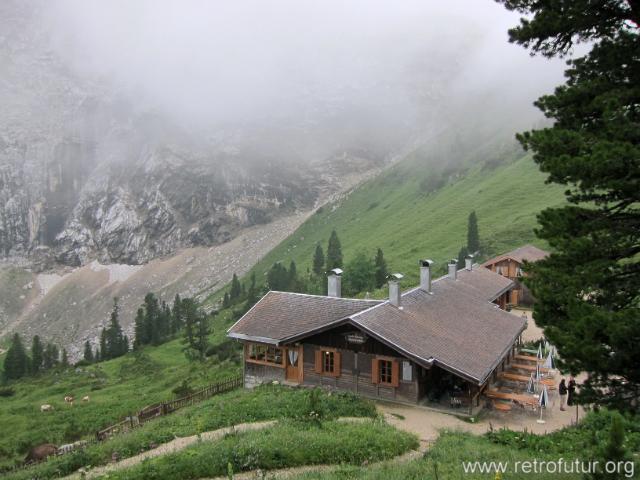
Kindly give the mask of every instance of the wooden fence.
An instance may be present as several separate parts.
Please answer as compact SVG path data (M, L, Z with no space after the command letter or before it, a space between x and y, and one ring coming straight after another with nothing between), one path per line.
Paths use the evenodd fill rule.
M226 379L217 383L208 386L189 395L180 398L162 402L145 407L135 414L131 414L120 421L101 430L97 431L93 439L87 441L80 448L84 448L89 445L109 439L115 435L128 432L144 424L149 421L171 413L184 407L196 404L213 396L233 390L243 385L243 377L241 375ZM7 471L14 471L29 467L35 464L19 465ZM60 455L73 452L73 450L58 453ZM54 457L48 457L45 461Z
M187 396L147 406L135 414L130 415L119 422L97 432L95 437L99 442L106 439L116 434L127 432L138 427L151 420L171 413L181 408L198 403L220 393L224 393L243 386L243 376L236 376L208 386Z

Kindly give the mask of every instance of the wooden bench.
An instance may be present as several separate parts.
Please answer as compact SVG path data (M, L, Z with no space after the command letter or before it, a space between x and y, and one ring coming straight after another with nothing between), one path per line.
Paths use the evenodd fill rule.
M536 366L534 365L520 364L513 363L508 366L514 369L525 370L525 371L534 372L536 371ZM540 371L544 373L549 373L550 369L542 367L540 367Z
M510 404L493 400L492 405L494 409L500 411L507 412L512 410L512 408Z
M484 394L489 398L503 400L508 400L512 401L517 404L530 407L537 408L538 404L538 399L532 396L521 394L509 393L505 392L501 392L497 390L485 390Z
M516 354L518 355L514 355L514 359L517 360L523 361L534 362L543 363L544 361L543 359L539 359L535 356L528 355L524 355Z

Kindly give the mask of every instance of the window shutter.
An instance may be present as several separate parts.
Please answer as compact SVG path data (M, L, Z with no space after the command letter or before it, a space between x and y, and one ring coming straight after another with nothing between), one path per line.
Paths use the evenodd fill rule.
M322 374L322 351L319 349L315 351L315 373L320 374Z
M371 375L372 383L377 384L379 383L379 363L378 359L374 358L373 360L372 358L372 364Z
M334 374L332 374L336 377L340 376L341 370L341 353L336 351L335 353L334 351Z
M399 385L399 363L397 360L393 360L392 363L392 386L394 387L398 387Z

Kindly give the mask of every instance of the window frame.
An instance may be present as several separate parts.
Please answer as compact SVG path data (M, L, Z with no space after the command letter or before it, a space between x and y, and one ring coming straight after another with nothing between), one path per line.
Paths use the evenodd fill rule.
M245 352L245 361L249 363L276 367L281 368L285 368L285 359L284 348L273 345L250 342L245 344L246 345Z
M383 358L377 359L378 363L378 382L380 385L393 386L393 361L389 359Z

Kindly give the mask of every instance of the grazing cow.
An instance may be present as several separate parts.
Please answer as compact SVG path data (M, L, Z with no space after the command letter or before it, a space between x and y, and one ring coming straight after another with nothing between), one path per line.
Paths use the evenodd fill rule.
M53 411L54 409L52 405L48 404L44 404L40 406L41 413L42 412L46 412Z
M64 401L72 406L73 406L74 398L73 396L65 396L64 399Z
M24 463L27 464L35 463L43 460L50 456L54 456L57 452L57 448L55 444L43 444L38 446L31 449L25 458Z
M83 402L89 402L90 400L90 396L86 395L88 396L84 396L82 399Z

